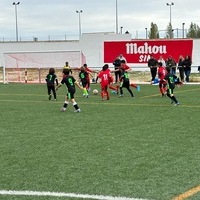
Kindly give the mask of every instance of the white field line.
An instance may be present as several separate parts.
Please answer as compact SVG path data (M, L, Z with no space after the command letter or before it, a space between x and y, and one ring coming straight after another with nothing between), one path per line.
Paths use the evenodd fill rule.
M88 199L105 200L148 200L146 199L137 198L119 197L110 196L96 195L80 194L70 193L66 193L54 192L50 192L28 191L22 191L4 190L0 190L0 195L4 195L21 196L39 196L39 197L43 196L56 197L66 197L75 198Z

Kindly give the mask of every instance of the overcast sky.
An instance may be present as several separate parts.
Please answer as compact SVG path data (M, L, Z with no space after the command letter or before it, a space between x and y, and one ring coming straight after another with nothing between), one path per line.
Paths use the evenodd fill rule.
M81 33L102 32L116 32L116 0L36 0L20 0L20 4L17 6L18 32L19 38L22 38L22 40L29 39L36 37L44 39L45 38L60 39L60 38L67 39L79 39L79 15L75 10L84 11L80 14L81 18ZM200 0L175 0L171 1L161 0L117 0L118 20L118 30L119 32L123 26L122 32L128 31L132 34L132 38L145 38L145 28L149 29L151 22L157 24L159 30L165 30L170 20L170 6L167 6L166 3L175 3L171 8L172 29L180 29L177 34L182 35L182 23L185 23L184 29L188 29L192 21L193 22L200 26L200 11L199 13L200 4ZM16 27L15 6L13 6L13 2L17 2L19 1L5 0L0 0L0 42L2 39L9 40L15 40L16 36ZM160 35L162 35L162 31L160 31ZM175 37L177 32L176 30Z

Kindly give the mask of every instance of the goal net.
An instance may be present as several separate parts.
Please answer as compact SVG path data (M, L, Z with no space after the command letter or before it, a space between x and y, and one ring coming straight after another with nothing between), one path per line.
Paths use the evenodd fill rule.
M69 66L73 68L82 66L86 62L86 58L85 57L81 51L43 51L41 52L8 52L4 53L4 57L5 63L3 68L3 72L4 78L3 76L4 83L9 82L26 82L41 83L45 81L45 76L47 75L49 68L54 67L57 72L61 72L61 70L67 61L69 64Z

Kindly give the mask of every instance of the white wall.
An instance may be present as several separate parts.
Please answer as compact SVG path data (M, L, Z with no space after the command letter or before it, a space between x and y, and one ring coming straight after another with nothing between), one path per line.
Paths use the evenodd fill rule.
M18 42L0 42L0 65L3 66L4 64L4 58L3 53L8 52L15 52L20 51L24 52L31 51L38 51L71 50L82 50L83 53L86 57L86 61L89 67L102 67L104 63L103 60L103 47L104 41L130 41L131 39L131 35L129 34L118 34L112 33L108 32L110 33L88 33L83 34L79 41L45 41L47 42L41 41ZM193 43L193 66L200 66L200 40L195 39Z
M3 53L8 52L18 52L37 51L41 51L60 50L80 50L80 46L78 41L75 41L71 42L4 42L0 43L0 65L3 66L4 64L4 58Z
M104 64L103 60L104 60L103 56L104 41L130 41L131 39L131 35L129 34L124 34L106 33L92 33L90 34L83 34L80 40L80 46L83 52L83 53L86 57L88 66L99 67L103 66Z
M4 58L3 53L10 52L19 52L40 51L45 51L66 50L81 50L86 57L86 61L88 65L88 66L95 67L99 67L103 66L103 42L106 41L115 41L131 40L131 35L129 34L124 34L120 35L120 34L117 35L113 33L95 33L93 34L83 34L80 40L80 41L75 40L69 41L38 41L16 42L0 42L0 65L4 67Z

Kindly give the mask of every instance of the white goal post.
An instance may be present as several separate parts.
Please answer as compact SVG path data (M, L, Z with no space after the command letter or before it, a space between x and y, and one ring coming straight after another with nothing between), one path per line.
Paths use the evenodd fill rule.
M48 69L52 67L56 69L62 68L65 64L67 61L72 68L82 66L85 62L86 64L86 59L82 52L83 51L78 50L74 51L57 50L55 51L41 51L13 52L4 52L4 56L3 77L3 81L4 83L9 82L24 82L25 77L24 76L24 72L29 70L32 69L40 70L41 69Z

